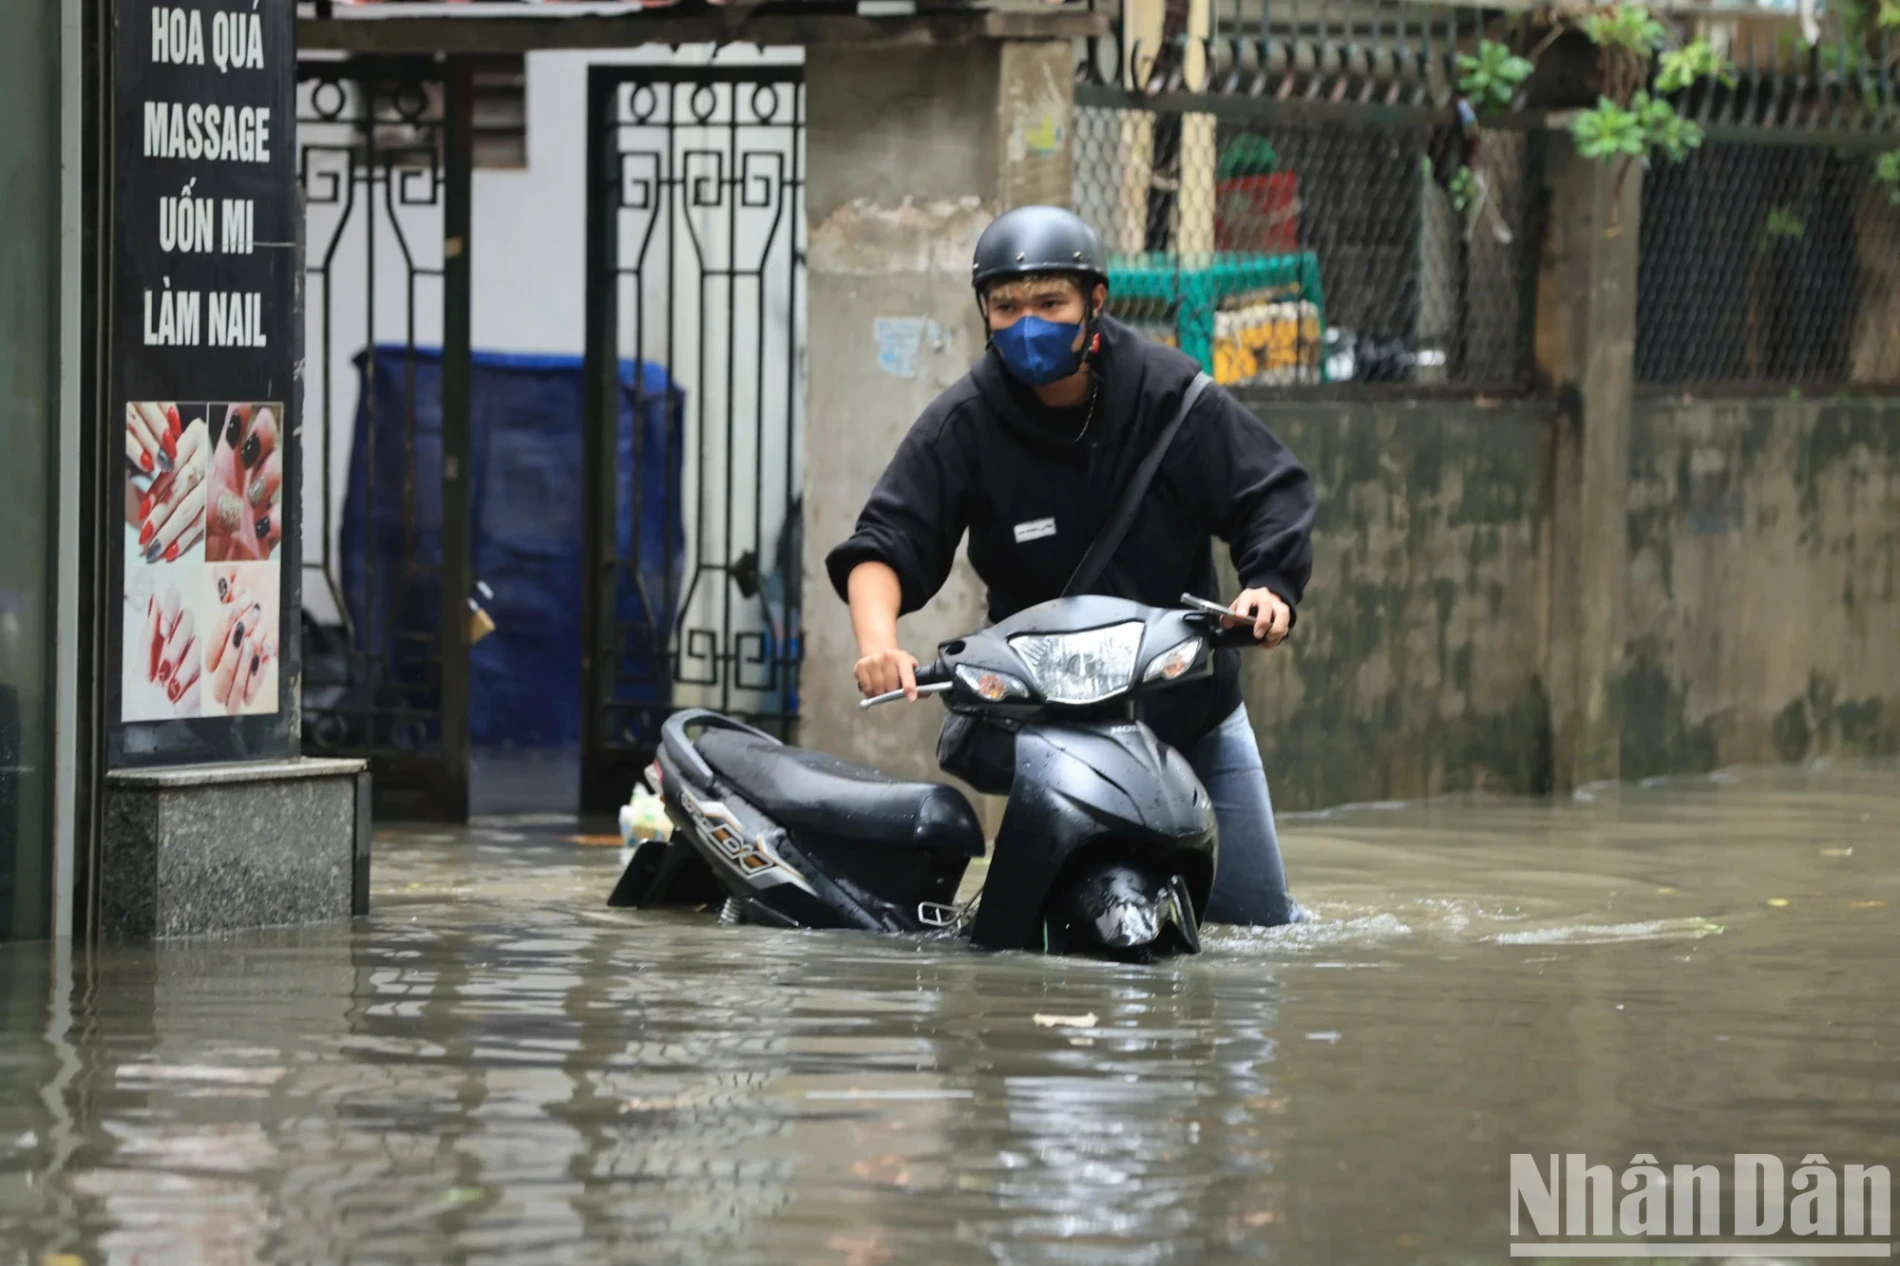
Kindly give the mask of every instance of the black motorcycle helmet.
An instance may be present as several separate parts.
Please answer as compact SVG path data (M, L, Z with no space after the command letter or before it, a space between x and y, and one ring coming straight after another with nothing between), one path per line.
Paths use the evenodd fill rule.
M1054 206L1028 206L1009 211L992 222L979 237L974 254L972 281L979 300L990 283L1007 278L1052 273L1078 274L1086 280L1085 293L1108 281L1105 255L1097 235L1074 213Z

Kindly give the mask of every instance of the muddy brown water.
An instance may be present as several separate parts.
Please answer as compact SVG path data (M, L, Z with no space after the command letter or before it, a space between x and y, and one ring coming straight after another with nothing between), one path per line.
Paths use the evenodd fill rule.
M1273 932L1214 931L1204 957L1148 968L971 952L948 946L833 933L790 934L604 909L620 851L571 844L555 819L494 819L467 832L387 831L378 840L375 917L355 927L103 951L87 962L30 945L0 950L0 1263L447 1262L989 1263L1468 1262L1509 1260L1510 1155L1580 1152L1619 1169L1645 1153L1667 1165L1754 1152L1900 1167L1900 766L1740 772L1597 792L1574 804L1465 799L1292 818L1282 824L1289 868L1317 923Z

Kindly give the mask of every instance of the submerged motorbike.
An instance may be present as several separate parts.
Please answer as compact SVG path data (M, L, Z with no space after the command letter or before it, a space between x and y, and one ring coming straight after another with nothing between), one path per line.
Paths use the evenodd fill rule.
M977 948L1087 954L1134 961L1200 950L1199 926L1216 871L1217 839L1211 802L1188 762L1134 717L1138 698L1210 675L1217 649L1253 643L1250 626L1224 630L1216 608L1161 609L1104 597L1073 597L1043 603L979 633L941 645L937 661L917 671L918 692L1014 733L1014 771L990 869L973 913L954 904L969 863L985 854L984 832L968 799L950 786L897 780L875 768L792 746L717 711L688 710L668 718L651 778L676 832L635 847L608 903L620 907L692 906L718 909L723 921L792 928L857 929L894 933L963 932ZM867 709L904 699L899 692L862 701Z

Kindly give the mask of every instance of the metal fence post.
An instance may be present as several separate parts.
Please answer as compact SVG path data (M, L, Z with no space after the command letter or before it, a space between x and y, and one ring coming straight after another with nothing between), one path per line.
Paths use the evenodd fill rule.
M444 238L444 294L442 388L442 466L441 473L442 537L440 672L443 778L436 810L450 821L465 821L469 814L471 739L470 727L469 600L473 588L469 483L471 444L471 252L473 145L473 94L471 65L463 58L450 63L446 87Z

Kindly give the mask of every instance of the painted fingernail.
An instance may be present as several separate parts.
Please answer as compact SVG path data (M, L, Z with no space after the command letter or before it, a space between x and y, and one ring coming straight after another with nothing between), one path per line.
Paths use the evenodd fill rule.
M178 544L175 542L167 547L164 554L165 560L168 562L176 561L179 556L180 550Z
M142 528L140 533L139 540L140 546L145 546L150 542L156 531L155 526L148 521Z
M266 516L257 520L254 526L256 535L260 540L268 537L271 530L271 519Z
M142 556L147 563L155 562L161 553L161 545L154 539L144 550Z
M224 492L219 495L215 511L216 524L220 531L229 536L237 536L245 517L243 504L233 493Z
M161 445L168 457L175 459L177 450L177 441L175 435L168 431L162 438Z
M173 436L181 435L183 429L181 417L176 405L167 405L166 416Z
M250 673L255 674L258 670L261 663L261 658L258 654L254 653L251 659L250 666Z
M229 580L221 576L217 582L217 586L219 597L221 602L228 602L230 595Z
M157 456L157 461L160 468L167 473L173 472L175 468L175 464L170 456L161 451Z
M232 639L232 647L240 647L243 641L245 632L245 625L241 620L234 628Z
M149 452L141 452L139 459L139 463L141 467L145 472L150 473L154 470L153 458Z
M271 497L271 489L268 483L261 480L252 484L249 490L248 496L251 503L254 507L263 507Z
M140 518L143 519L149 518L153 502L152 496L148 493L141 496L140 505Z
M162 662L159 668L158 676L160 681L165 682L170 680L172 673L171 665L167 662Z
M242 449L242 456L243 462L246 467L254 466L261 455L261 439L254 434L245 439Z
M224 444L228 447L235 448L239 443L239 439L241 432L241 424L238 416L234 410L229 414L225 430Z
M172 702L176 703L182 692L181 686L175 678L167 686L167 693Z

